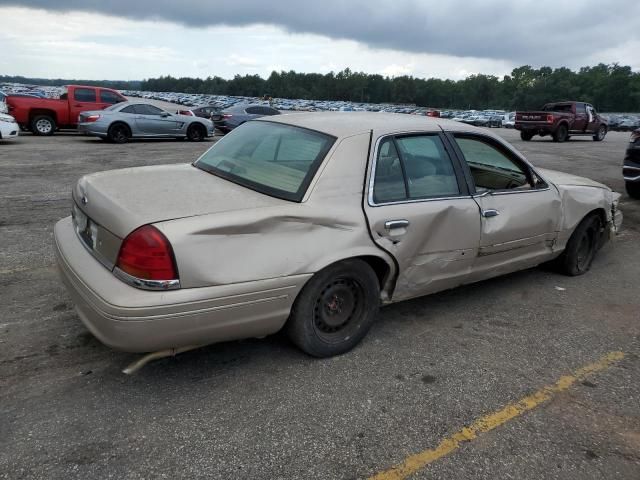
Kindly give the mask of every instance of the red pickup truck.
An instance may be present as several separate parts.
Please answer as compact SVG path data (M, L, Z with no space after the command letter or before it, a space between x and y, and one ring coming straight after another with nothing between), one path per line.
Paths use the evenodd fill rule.
M545 104L541 111L534 111L516 112L515 121L515 128L521 132L521 139L528 142L535 135L551 135L554 141L561 142L567 140L572 136L592 136L594 141L602 141L606 136L608 129L607 121L600 116L592 105L582 102L561 102Z
M25 96L7 96L6 100L9 112L23 129L32 131L36 135L53 135L57 128L76 128L80 111L100 110L116 103L127 101L127 99L118 92L111 89L98 87L69 85L59 99L54 99Z

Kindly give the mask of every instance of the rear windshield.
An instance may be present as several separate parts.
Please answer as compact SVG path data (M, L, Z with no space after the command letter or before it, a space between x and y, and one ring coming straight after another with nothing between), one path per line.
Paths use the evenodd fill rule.
M548 104L543 107L543 111L562 112L572 112L572 105L570 104Z
M301 201L307 188L320 164L335 141L334 137L314 131L279 123L253 120L232 131L205 153L194 165L198 168L265 194L292 201Z

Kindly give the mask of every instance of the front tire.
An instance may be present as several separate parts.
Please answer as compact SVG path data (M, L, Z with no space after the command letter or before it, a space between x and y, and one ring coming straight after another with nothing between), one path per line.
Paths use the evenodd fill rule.
M328 357L345 353L357 345L367 333L373 323L379 307L380 288L377 276L368 264L358 259L351 259L334 264L317 273L304 287L295 301L285 328L291 341L307 354L317 357Z
M603 140L605 137L607 133L607 128L605 125L601 125L594 136L593 135L593 140L598 142Z
M47 115L38 115L33 118L30 125L32 131L34 135L43 136L50 136L54 134L56 128L56 124L54 119Z
M206 132L204 127L198 124L194 124L188 127L187 134L187 140L197 142L204 140L205 136L206 136Z
M557 260L557 265L561 272L569 276L576 276L584 274L589 270L598 250L601 245L602 233L602 222L599 215L593 214L583 219L580 224L576 227L567 244L565 250Z
M625 187L627 192L630 197L636 199L640 199L640 182L627 182L629 181L625 182Z

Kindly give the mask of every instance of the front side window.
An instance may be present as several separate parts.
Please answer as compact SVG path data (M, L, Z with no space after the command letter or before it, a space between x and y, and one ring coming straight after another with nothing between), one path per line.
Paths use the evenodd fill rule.
M288 125L261 121L245 123L240 129L235 130L219 141L195 163L196 167L226 179L263 193L287 200L301 201L310 182L322 161L335 141L333 137L314 131Z
M383 203L432 198L439 198L456 196L460 194L457 178L452 161L444 147L442 141L438 135L412 135L386 138L380 143L375 171L373 197L375 204Z
M577 103L576 106L576 113L581 114L586 114L586 107L584 103Z
M525 168L487 140L479 138L456 136L456 141L469 167L478 193L485 191L520 189L530 189L531 185Z
M143 115L153 115L160 116L164 111L152 105L148 104L136 104L135 107L136 113Z
M83 102L96 102L96 93L95 89L77 88L74 91L74 97L76 101Z

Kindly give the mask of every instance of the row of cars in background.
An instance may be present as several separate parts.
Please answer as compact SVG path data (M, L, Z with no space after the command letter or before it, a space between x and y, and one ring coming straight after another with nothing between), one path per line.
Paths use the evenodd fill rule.
M52 135L59 129L77 129L84 133L117 143L124 143L131 138L174 138L198 141L213 135L214 128L212 120L202 118L171 113L145 102L130 102L119 92L111 89L99 87L71 85L63 89L58 98L41 97L24 94L13 94L5 96L4 103L10 115L5 115L6 119L12 122L13 136L18 136L18 129L30 131L35 135L45 136Z
M447 118L474 126L516 128L521 132L521 138L528 142L534 135L551 136L556 142L564 141L575 135L592 136L595 141L602 141L609 130L631 130L632 132L624 163L623 173L627 191L631 197L640 198L640 116L627 114L600 114L589 104L582 102L562 102L544 105L540 111L510 112L499 110L470 111L436 110L400 105L376 105L360 103L221 96L215 95L184 95L173 93L127 91L119 92L108 88L81 86L55 87L41 87L46 90L25 90L10 86L7 94L0 91L0 140L15 139L20 129L28 130L37 135L52 135L58 128L77 128L84 133L117 143L124 143L133 138L174 138L198 141L213 135L215 128L225 133L250 120L265 116L279 115L281 110L334 111L374 111L434 116ZM181 105L174 114L144 102L151 99L167 101ZM140 102L129 102L125 96L142 98Z

